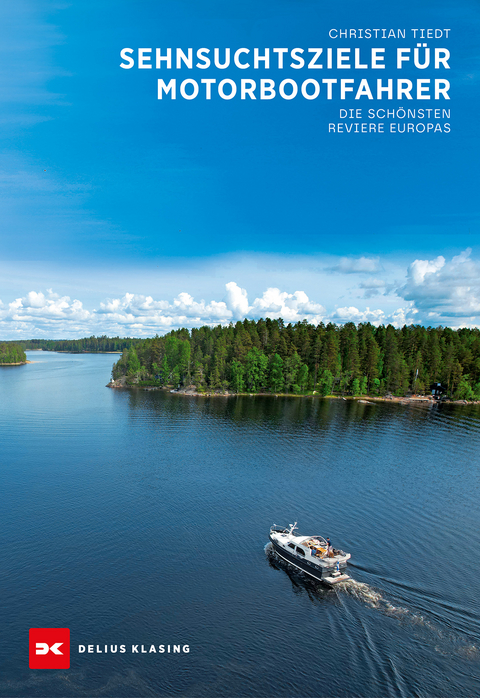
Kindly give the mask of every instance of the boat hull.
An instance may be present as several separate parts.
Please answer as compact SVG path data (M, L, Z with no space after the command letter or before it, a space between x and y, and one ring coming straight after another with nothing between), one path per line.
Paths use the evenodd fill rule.
M277 543L273 537L269 536L271 542L276 554L282 559L301 571L313 578L327 585L331 586L336 583L349 579L349 575L343 574L337 577L332 577L331 574L335 571L332 569L318 567L312 562L302 560L290 553Z

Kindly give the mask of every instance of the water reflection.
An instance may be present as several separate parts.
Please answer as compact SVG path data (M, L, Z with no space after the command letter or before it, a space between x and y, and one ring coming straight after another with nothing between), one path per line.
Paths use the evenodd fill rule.
M273 397L191 398L158 391L116 391L107 389L112 357L44 355L39 363L0 374L0 384L8 400L0 401L3 477L1 596L4 601L4 633L12 646L3 650L0 694L7 696L171 696L366 696L470 696L480 694L477 666L480 629L480 436L478 407L365 405L355 401ZM30 674L25 659L25 629L67 625L78 642L147 642L151 639L186 637L194 649L183 664L149 658L76 657L70 673L60 679ZM352 553L350 584L330 590L264 553L270 524L296 520L302 529L329 535L335 545ZM279 658L279 648L303 659L295 668Z
M166 391L147 391L140 388L126 391L114 391L119 399L127 399L132 410L160 410L167 414L184 415L193 413L222 420L227 419L238 423L263 422L274 424L287 423L293 425L315 424L320 425L339 418L344 424L365 424L372 425L403 421L413 425L419 425L431 420L441 425L478 429L480 421L480 405L454 405L433 403L379 403L365 404L357 400L327 399L316 397L230 396L203 397L172 394Z

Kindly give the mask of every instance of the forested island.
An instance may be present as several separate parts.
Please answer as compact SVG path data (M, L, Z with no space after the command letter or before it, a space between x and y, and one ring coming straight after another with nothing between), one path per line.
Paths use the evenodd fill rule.
M0 346L0 365L16 365L23 364L27 363L27 358L24 349L19 344L15 343L2 343Z
M225 326L175 330L164 336L145 339L126 349L112 370L113 386L148 386L190 388L198 393L213 392L294 394L303 395L316 393L322 395L380 396L430 393L432 384L441 383L443 396L458 400L480 400L480 329L456 329L440 327L406 326L396 330L392 325L375 327L371 323L336 325L332 323L313 326L306 321L285 325L282 319L256 321L246 320Z
M25 350L39 350L59 352L78 353L86 352L91 353L103 353L120 352L137 344L143 340L132 338L124 338L116 337L110 338L105 335L98 337L94 336L77 339L49 340L50 339L34 339L17 341L16 344L20 345Z

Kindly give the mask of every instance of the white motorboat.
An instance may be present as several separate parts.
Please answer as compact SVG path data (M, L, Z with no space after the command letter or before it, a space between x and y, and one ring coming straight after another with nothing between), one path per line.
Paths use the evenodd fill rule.
M298 534L296 522L287 528L275 525L271 527L269 537L276 554L281 558L306 574L326 584L331 585L350 579L349 575L344 572L351 555L329 545L327 540L320 535L306 536Z

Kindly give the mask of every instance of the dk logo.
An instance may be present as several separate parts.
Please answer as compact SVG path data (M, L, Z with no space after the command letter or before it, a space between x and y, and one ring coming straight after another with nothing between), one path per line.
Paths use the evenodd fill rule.
M70 666L70 630L67 628L31 628L29 631L29 667L32 669L68 669Z

